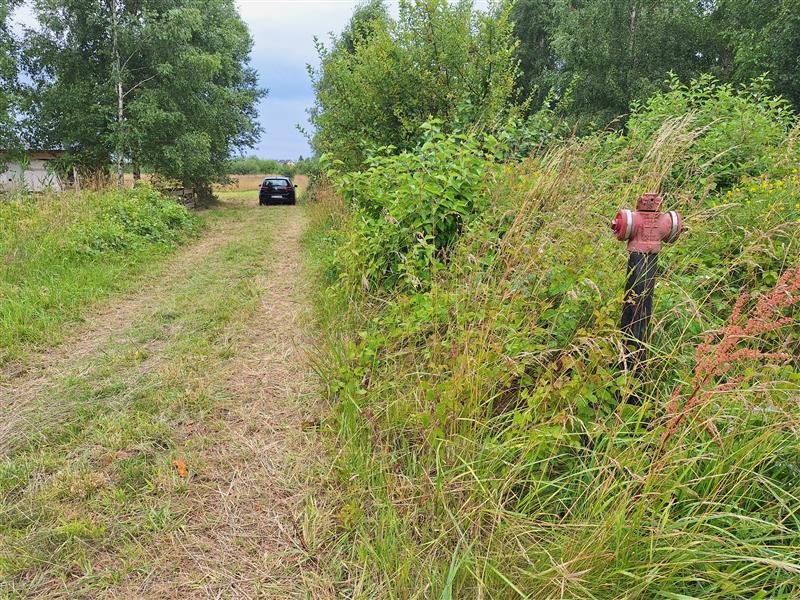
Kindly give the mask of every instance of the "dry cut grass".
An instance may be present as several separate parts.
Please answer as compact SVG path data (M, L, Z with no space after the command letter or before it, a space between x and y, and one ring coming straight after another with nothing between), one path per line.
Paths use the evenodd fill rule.
M220 192L245 191L253 191L258 190L261 183L268 174L255 174L251 175L232 175L231 178L234 181L228 185L217 185L214 187L215 191Z
M0 598L101 598L304 597L301 589L315 573L302 510L308 458L319 456L313 442L312 395L305 361L304 308L298 239L305 223L301 209L290 207L259 208L248 202L226 202L205 213L206 237L156 272L144 290L86 317L89 324L59 347L28 358L16 373L0 374L0 397L20 413L8 442L0 443ZM326 586L315 583L314 598L327 597ZM276 259L273 242L282 248Z
M258 190L262 181L272 174L258 174L256 175L234 175L230 177L235 181L228 185L218 185L213 188L217 192L227 192L254 191ZM307 188L308 182L308 177L304 175L297 175L291 178L298 186L298 190L301 194Z

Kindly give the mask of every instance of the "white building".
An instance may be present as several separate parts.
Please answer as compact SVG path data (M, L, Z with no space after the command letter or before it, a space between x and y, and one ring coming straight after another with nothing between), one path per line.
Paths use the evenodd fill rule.
M48 190L62 191L64 184L55 169L53 162L63 154L59 151L48 151L46 152L32 152L23 160L13 159L0 153L0 192L7 192L21 190L33 192L40 192Z

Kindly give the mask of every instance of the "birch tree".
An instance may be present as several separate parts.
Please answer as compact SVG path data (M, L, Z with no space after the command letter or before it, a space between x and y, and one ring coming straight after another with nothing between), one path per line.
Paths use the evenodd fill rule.
M17 140L12 113L15 106L17 82L17 46L15 38L12 34L9 21L10 15L18 1L14 0L0 0L0 150L16 146Z
M595 126L602 127L628 111L633 100L643 100L663 87L670 71L685 80L715 68L713 59L716 34L704 3L684 0L562 0L556 4L556 24L552 43L558 67L554 77L555 88L563 95L565 112L585 122L593 122Z
M248 31L231 0L33 0L40 27L27 33L26 65L33 80L31 88L38 138L67 151L67 159L92 172L107 172L113 158L116 183L121 186L126 164L143 165L166 177L190 186L208 189L210 183L225 178L225 164L234 151L251 146L260 134L255 106L262 93L257 84L255 72L248 65L252 42Z

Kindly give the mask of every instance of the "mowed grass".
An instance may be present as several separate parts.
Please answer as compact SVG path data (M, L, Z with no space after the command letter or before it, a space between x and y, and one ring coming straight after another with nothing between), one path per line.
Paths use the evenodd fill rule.
M16 197L0 201L0 259L4 267L0 271L0 365L22 357L27 348L57 344L68 326L80 320L89 306L107 298L114 293L130 289L145 271L158 270L166 257L179 245L191 240L201 228L201 220L176 203L161 197L149 189L135 192L90 193Z
M254 278L263 272L278 213L240 206L212 209L206 219L237 220L242 226L228 243L202 261L154 306L154 314L137 317L121 336L59 376L38 398L39 408L20 441L0 462L0 597L95 597L165 565L155 549L165 549L168 536L179 531L188 511L185 497L199 469L199 451L214 433L213 413L228 398L220 368L235 352L229 340L257 306L259 294Z

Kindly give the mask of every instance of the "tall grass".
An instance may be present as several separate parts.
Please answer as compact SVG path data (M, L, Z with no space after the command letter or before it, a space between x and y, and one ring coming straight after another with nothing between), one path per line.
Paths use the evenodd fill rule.
M130 284L132 275L139 273L153 260L191 237L200 223L185 208L147 188L132 192L114 192L11 197L0 201L0 260L3 266L0 276L0 364L16 358L27 347L55 342L65 325L79 319L87 306Z
M318 364L334 406L326 426L336 447L329 527L320 539L342 592L357 598L795 598L800 592L800 363L799 290L785 284L800 270L800 177L797 170L796 128L782 107L714 87L674 91L658 97L631 120L628 132L573 140L543 156L498 167L491 206L468 226L456 244L440 253L429 285L353 286L352 267L360 262L361 212L327 218L321 210L311 242L319 264L322 328L329 352ZM641 380L620 368L623 343L618 327L627 254L608 232L609 217L644 191L662 191L669 207L684 212L687 234L662 253L648 364ZM723 367L703 384L704 403L690 403L703 344L722 347L727 330L745 325L738 318L773 319L777 326L740 340L745 353L716 354ZM758 312L759 299L774 297L777 289L783 303L775 313ZM378 211L392 224L391 204ZM437 175L428 167L419 180ZM373 200L385 192L367 189Z

